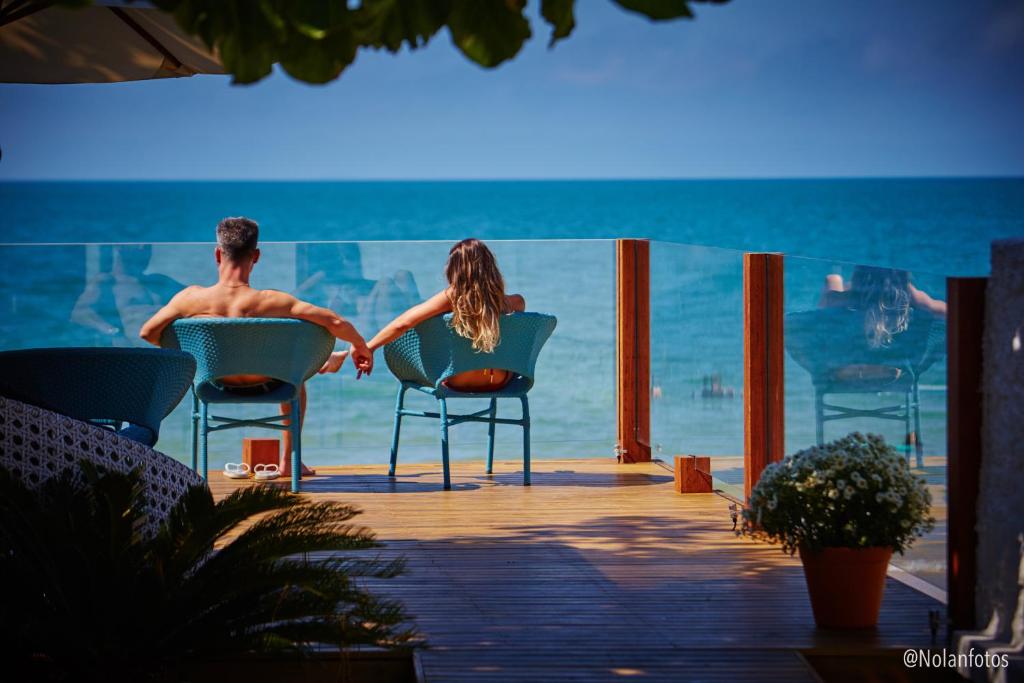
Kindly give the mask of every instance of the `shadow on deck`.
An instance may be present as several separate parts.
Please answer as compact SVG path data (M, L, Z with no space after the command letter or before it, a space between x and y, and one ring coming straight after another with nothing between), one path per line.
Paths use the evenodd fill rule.
M375 589L404 601L431 646L421 654L424 674L429 681L540 680L816 680L797 651L809 649L846 652L928 646L931 642L928 611L941 604L890 578L878 628L861 634L815 630L799 562L774 548L734 536L725 498L712 494L678 495L672 491L672 478L657 464L619 465L608 459L536 462L532 487L523 487L515 463L497 463L498 474L486 477L481 463L455 463L452 492L441 490L439 467L431 463L400 466L400 476L390 481L384 465L321 469L321 475L303 481L303 494L352 502L365 510L359 521L378 532L384 556L404 555L409 565L404 577L375 583ZM220 496L236 485L215 473L211 483Z

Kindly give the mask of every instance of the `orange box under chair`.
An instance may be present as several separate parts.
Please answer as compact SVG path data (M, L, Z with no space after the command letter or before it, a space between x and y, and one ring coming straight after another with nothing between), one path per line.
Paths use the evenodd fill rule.
M256 438L243 438L242 457L243 462L247 464L252 472L257 464L262 464L267 465L271 464L280 465L280 439Z
M674 459L674 488L677 493L711 493L713 489L711 478L711 461L709 456L676 455Z

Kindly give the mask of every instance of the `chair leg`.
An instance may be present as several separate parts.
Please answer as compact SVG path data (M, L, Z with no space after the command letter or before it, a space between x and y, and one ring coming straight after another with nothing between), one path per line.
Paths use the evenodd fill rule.
M205 401L200 403L200 465L201 475L204 480L208 480L208 405Z
M191 435L191 467L195 473L197 469L199 418L199 401L197 396L192 391Z
M299 493L299 483L301 476L302 463L301 458L301 408L299 398L291 401L291 416L289 428L291 432L292 453L291 454L291 493Z
M495 438L495 431L496 425L494 421L496 414L497 398L490 398L490 409L489 414L490 420L488 431L488 449L486 474L493 474L493 461Z
M401 412L404 407L404 397L406 390L405 386L400 386L397 393L393 432L393 436L390 454L390 464L388 476L393 477L396 475L396 470L402 417Z
M530 418L528 400L526 396L521 397L523 420L523 485L528 487L531 483L530 474Z
M440 407L441 439L443 475L443 487L446 491L451 489L449 459L449 445L447 403L445 399L439 399Z
M924 465L923 458L923 442L920 419L920 408L919 389L916 381L913 386L913 399L915 450L917 467L921 469Z
M907 391L905 394L904 411L905 433L906 461L910 464L910 453L913 446L913 442L916 437L913 432L911 425L913 409L911 396L911 392Z
M819 390L815 389L815 409L816 431L816 441L818 446L824 445L824 396Z

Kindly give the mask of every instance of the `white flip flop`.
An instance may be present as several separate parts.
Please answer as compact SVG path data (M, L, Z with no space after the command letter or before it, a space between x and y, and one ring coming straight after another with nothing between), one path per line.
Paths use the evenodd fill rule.
M280 477L280 467L276 464L257 464L254 468L254 479L258 481L268 481L276 479Z
M230 479L247 479L250 474L250 469L248 463L227 463L223 472L224 476Z

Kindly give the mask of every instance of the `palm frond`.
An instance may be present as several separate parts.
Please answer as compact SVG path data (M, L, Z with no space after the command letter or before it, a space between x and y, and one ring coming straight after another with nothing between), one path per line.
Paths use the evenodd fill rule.
M402 573L404 561L365 554L380 545L370 530L351 522L361 512L353 506L328 502L315 503L272 487L245 487L216 503L205 486L194 487L180 500L156 534L145 532L149 525L142 477L84 469L79 475L52 479L33 491L0 468L0 582L20 588L0 602L0 641L19 665L41 655L62 675L89 679L136 680L152 674L154 667L171 672L185 660L245 652L302 651L314 644L398 646L416 637L399 602L375 595L361 583L365 579L387 579Z

